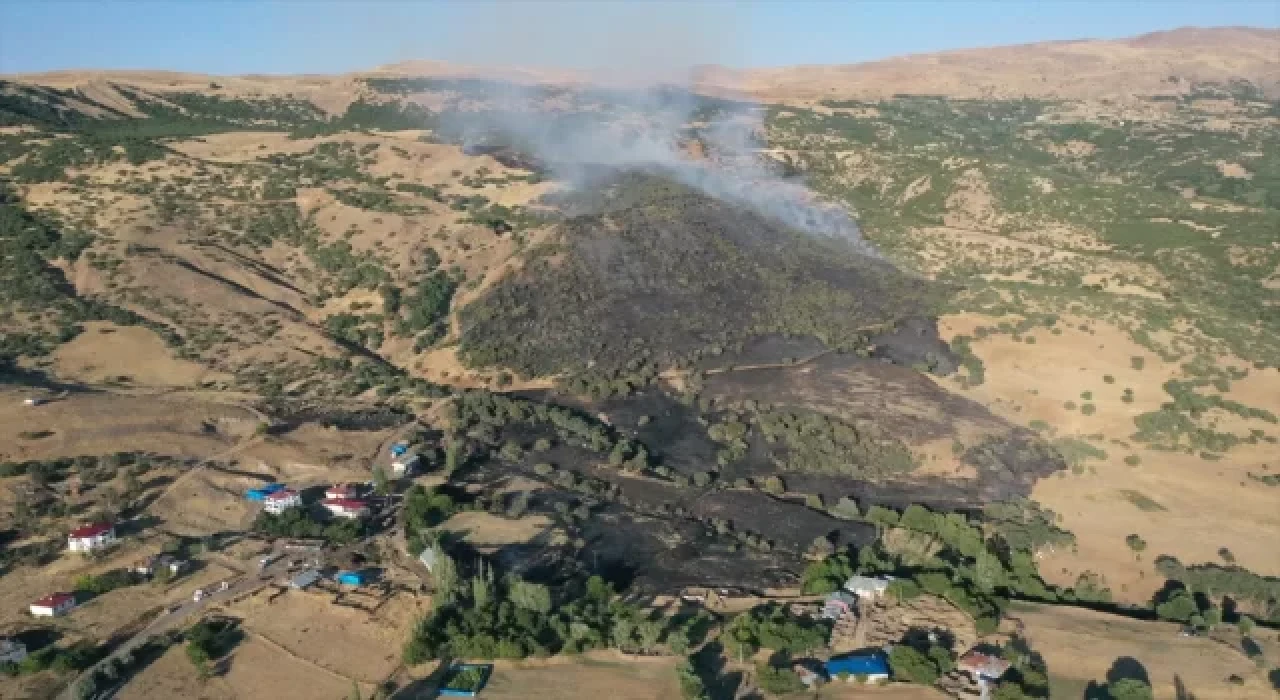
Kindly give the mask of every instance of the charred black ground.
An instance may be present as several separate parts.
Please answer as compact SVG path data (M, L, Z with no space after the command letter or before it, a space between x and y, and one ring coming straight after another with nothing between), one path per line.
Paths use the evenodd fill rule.
M812 336L828 348L870 348L870 338L905 319L926 316L941 297L943 290L903 274L886 263L859 254L845 241L797 233L759 214L652 175L632 173L620 176L563 204L569 212L589 211L561 223L557 243L531 252L529 263L462 312L462 352L469 364L503 366L528 377L557 374L583 379L578 388L602 395L645 383L663 369L693 366L698 360L740 348L758 336L781 333Z

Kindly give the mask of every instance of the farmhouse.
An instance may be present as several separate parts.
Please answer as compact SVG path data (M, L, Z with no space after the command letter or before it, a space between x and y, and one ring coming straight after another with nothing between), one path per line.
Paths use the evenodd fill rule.
M878 577L869 577L856 575L849 578L844 584L843 589L859 597L864 597L872 599L882 596L886 591L893 578L888 576Z
M359 495L359 488L354 484L344 483L342 484L335 484L327 488L325 494L325 499L339 499L346 500L357 499Z
M246 492L246 498L251 501L264 501L267 496L273 493L286 489L285 484L274 483L270 483L262 486L249 489Z
M827 596L824 602L821 616L823 619L838 620L855 613L857 600L854 595L846 591L837 591Z
M29 610L33 616L47 616L51 617L63 615L76 606L76 599L74 595L69 593L53 593L32 603Z
M314 569L309 569L300 573L291 580L289 585L294 589L303 590L315 584L321 577L320 572Z
M367 575L362 571L341 571L336 575L335 580L339 583L344 585L359 586L367 582Z
M27 657L27 650L25 644L17 640L5 639L0 639L0 664L8 663L15 664L22 663Z
M71 552L88 552L107 547L116 542L116 535L113 525L105 523L93 523L76 528L69 533L68 540L68 547Z
M302 505L302 500L300 494L296 491L289 489L283 489L266 495L263 500L264 508L265 511L274 515L278 515L290 508L298 507Z
M862 680L866 682L875 682L889 679L889 667L883 652L849 654L835 657L825 662L824 670L828 677L833 679L842 678L849 680Z
M391 463L392 472L395 477L405 477L412 476L420 468L421 462L421 456L415 452L408 452L395 458Z
M361 518L366 517L371 513L367 502L357 499L327 498L320 503L336 517L353 518Z
M147 558L135 564L131 569L136 573L143 576L154 576L157 572L166 570L170 576L177 576L188 568L188 562L177 558L169 554L162 553Z
M967 673L976 680L980 682L998 680L1011 666L1010 662L997 656L982 653L976 650L971 650L957 660L956 668L961 671Z

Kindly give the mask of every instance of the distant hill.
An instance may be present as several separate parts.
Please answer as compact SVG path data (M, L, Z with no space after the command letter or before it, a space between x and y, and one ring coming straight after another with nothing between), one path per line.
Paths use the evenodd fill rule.
M696 83L707 91L743 93L764 100L882 98L897 94L938 95L961 98L1012 98L1021 97L1087 99L1186 94L1194 83L1248 79L1269 96L1280 96L1280 30L1235 27L1231 28L1184 28L1117 40L1075 40L919 54L849 65L810 65L737 71L717 66L701 68Z
M939 95L957 98L1019 98L1110 99L1140 96L1188 94L1195 83L1225 83L1246 79L1269 97L1280 96L1280 30L1242 27L1223 28L1184 28L1115 40L1079 40L969 49L895 57L879 61L839 65L808 65L739 70L721 66L704 66L696 69L693 83L698 91L719 95L747 96L763 100L878 99L901 95ZM165 71L123 71L69 70L44 73L0 76L6 80L77 91L107 103L120 102L112 85L129 85L149 92L198 91L233 97L296 97L308 100L329 113L339 113L362 93L360 79L410 76L448 79L481 78L524 84L581 85L588 80L574 71L529 67L469 65L415 59L343 75L265 75L215 76Z

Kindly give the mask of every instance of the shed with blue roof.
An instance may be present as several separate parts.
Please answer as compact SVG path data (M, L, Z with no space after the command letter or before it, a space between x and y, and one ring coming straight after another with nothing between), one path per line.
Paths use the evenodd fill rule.
M285 485L280 483L270 483L262 486L249 489L246 492L246 499L253 501L264 501L268 495L272 494L285 489Z
M863 679L868 682L884 680L889 679L889 666L884 653L878 652L848 654L834 657L824 663L824 670L829 678Z

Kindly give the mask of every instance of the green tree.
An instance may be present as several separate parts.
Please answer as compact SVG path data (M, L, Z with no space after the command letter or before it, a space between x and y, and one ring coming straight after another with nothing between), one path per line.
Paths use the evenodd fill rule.
M372 472L372 478L375 492L380 495L386 495L389 491L389 480L385 469L380 465L374 465Z
M550 611L552 603L550 590L544 585L517 580L513 580L508 587L508 599L518 607L538 613L546 613Z
M924 654L909 645L902 644L894 647L889 656L889 663L894 677L911 682L929 685L935 682L940 676L939 671L934 661Z
M1113 700L1152 700L1153 696L1152 688L1147 682L1133 678L1127 678L1108 684L1107 689L1109 697Z
M1167 600L1156 607L1157 615L1163 619L1184 622L1188 622L1193 615L1198 614L1199 609L1192 595L1184 589L1180 589L1172 594Z
M663 628L662 622L658 620L643 620L636 626L636 635L639 641L642 651L648 653L656 646L662 634Z
M676 667L676 673L681 689L683 700L709 700L708 696L703 683L689 659L683 659Z
M973 583L984 593L990 593L1003 582L1005 571L1004 566L999 557L988 550L984 549L975 558Z
M1256 624L1252 618L1246 615L1242 615L1237 622L1237 627L1240 633L1245 636L1250 636L1253 632L1256 626Z

